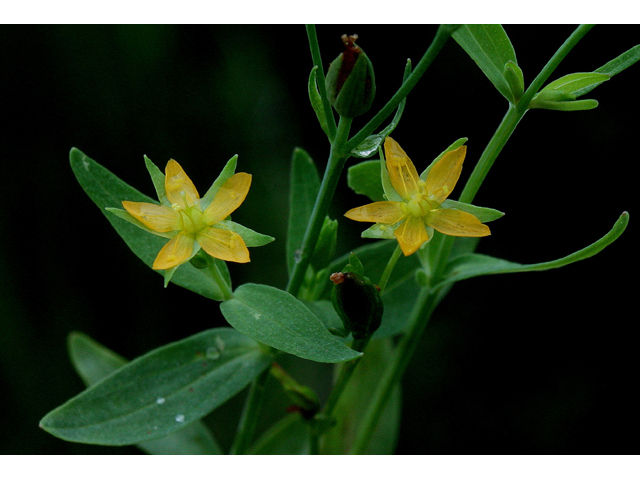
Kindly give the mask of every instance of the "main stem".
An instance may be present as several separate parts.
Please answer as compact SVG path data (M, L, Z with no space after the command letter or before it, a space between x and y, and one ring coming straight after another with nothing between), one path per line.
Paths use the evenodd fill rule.
M331 147L330 155L320 188L303 241L301 258L299 262L295 264L286 291L297 297L303 281L305 273L308 267L326 216L328 212L336 187L346 161L349 156L344 148L349 132L352 120L351 118L340 117L337 132Z

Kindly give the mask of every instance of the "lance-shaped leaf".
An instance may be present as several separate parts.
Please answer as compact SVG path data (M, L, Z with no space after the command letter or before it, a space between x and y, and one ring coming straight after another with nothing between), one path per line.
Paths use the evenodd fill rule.
M230 328L214 328L152 351L132 361L51 412L42 419L40 426L53 435L68 441L105 445L123 445L136 444L169 435L212 411L242 390L271 363L273 357L257 342Z
M458 43L476 63L503 96L513 103L515 99L509 82L504 75L505 66L509 62L517 63L515 52L509 39L501 24L466 24L461 26L453 33L453 37Z
M315 203L320 186L320 179L314 161L307 152L300 148L296 148L293 153L291 169L290 184L289 218L287 236L287 265L290 274L300 256L304 237Z
M615 74L616 75L640 60L640 45L636 45L636 46L628 50L614 59L608 62L595 70L596 73L605 74L612 78ZM589 85L575 92L576 96L580 96L586 94L600 84L592 84L594 85Z
M436 288L465 279L484 275L536 271L542 271L561 267L590 257L598 253L617 239L625 230L629 220L629 214L625 211L619 218L612 228L604 237L590 245L568 256L552 261L533 264L522 264L476 253L464 254L454 258L447 267L445 278Z
M126 359L108 349L86 335L78 332L72 332L68 338L68 351L74 367L87 386L91 386L114 372L127 363ZM137 444L140 449L150 454L159 455L217 455L224 454L209 430L201 421L195 421L174 433L164 437Z
M234 297L220 305L220 309L229 323L239 331L267 345L299 357L318 362L335 363L346 361L362 355L347 347L327 330L319 319L299 300L287 292L265 285L248 283L241 286L234 292Z
M323 102L317 87L317 82L316 78L317 74L318 66L314 66L311 71L308 82L308 91L310 102L322 129L329 138L330 138L328 123L325 113Z
M87 194L99 208L129 247L147 266L151 267L159 251L167 242L165 238L150 234L106 210L107 208L121 210L123 200L152 203L158 202L138 191L74 147L70 153L70 161L72 169L79 183ZM199 270L188 263L178 268L171 280L174 283L209 298L220 301L224 298L219 288L213 279L203 270Z
M598 102L592 99L576 100L580 95L589 91L604 82L609 80L610 76L606 74L593 72L587 73L575 73L564 76L550 83L534 96L528 107L532 109L536 108L541 109L568 111L590 110L597 107Z

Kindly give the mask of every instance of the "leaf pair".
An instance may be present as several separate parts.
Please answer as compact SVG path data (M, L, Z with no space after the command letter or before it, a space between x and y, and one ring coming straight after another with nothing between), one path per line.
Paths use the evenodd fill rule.
M524 76L517 64L515 50L502 26L495 24L477 24L475 25L462 25L453 33L453 37L458 43L476 63L500 93L512 104L517 104L524 91ZM577 98L589 92L599 85L640 60L640 44L625 52L593 72L569 74L548 84L534 96L527 108L531 108L567 111L589 110L598 106L598 101L591 99L577 100Z

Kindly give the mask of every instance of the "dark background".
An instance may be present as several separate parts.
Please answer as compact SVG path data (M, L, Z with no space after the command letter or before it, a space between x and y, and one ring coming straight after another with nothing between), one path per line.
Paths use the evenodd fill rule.
M173 285L163 290L161 277L147 268L131 253L78 185L68 165L69 148L76 146L142 192L154 193L142 159L144 153L162 167L170 157L179 161L203 193L232 154L239 154L239 170L253 173L253 188L233 219L279 240L253 251L251 264L231 267L235 285L250 281L285 287L284 253L290 156L295 146L307 149L323 171L329 147L309 105L306 91L311 62L303 26L4 26L0 27L0 107L5 125L0 131L2 191L0 206L0 388L3 417L0 454L137 454L135 447L109 448L63 442L38 429L39 418L83 389L66 356L66 334L80 330L128 358L225 322L214 303ZM597 256L557 271L475 278L458 284L437 310L403 382L405 398L398 454L636 454L629 439L637 434L637 314L634 310L637 233L634 218L621 239ZM475 202L507 212L505 217L491 225L493 236L483 240L478 251L526 264L560 258L597 240L609 230L624 209L635 215L640 66L636 65L587 95L600 101L598 109L584 112L530 111L507 144ZM411 95L395 136L420 169L458 137L469 136L464 182L505 112L507 103L456 43L450 41ZM417 63L433 37L436 26L318 26L325 66L342 51L341 33L355 33L374 64L378 89L374 110L381 107L399 85L407 57ZM640 42L640 27L596 26L570 54L552 77L595 69ZM506 26L528 85L575 26ZM331 215L340 220L340 255L359 244L360 225L350 224L341 214L367 200L350 192L343 180ZM229 443L234 426L222 421L239 413L240 396L207 419L224 445Z

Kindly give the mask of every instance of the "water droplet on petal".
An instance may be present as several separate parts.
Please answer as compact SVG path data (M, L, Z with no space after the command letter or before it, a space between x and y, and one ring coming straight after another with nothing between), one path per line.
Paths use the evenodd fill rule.
M185 416L182 414L177 414L175 417L175 421L181 423L185 421Z

